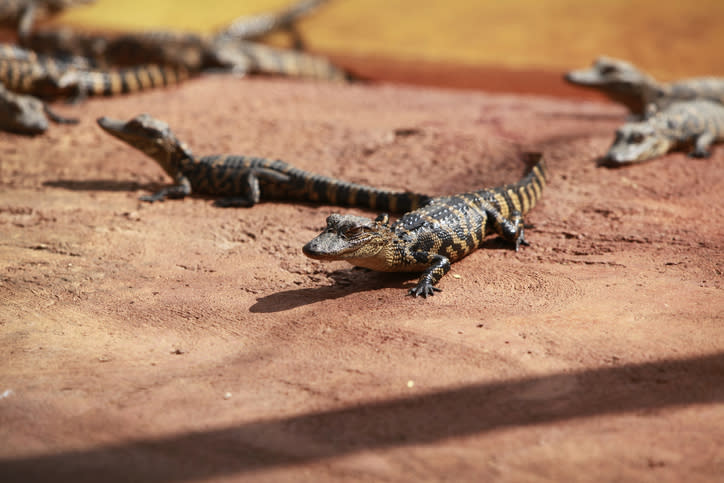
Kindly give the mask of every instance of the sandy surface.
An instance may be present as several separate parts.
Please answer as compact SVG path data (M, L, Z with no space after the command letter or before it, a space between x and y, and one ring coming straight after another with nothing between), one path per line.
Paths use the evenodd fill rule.
M597 168L593 160L607 149L625 112L617 106L586 101L387 86L336 86L280 80L204 77L174 89L56 108L63 114L81 117L81 126L53 126L46 136L28 139L0 132L0 442L0 481L225 481L243 477L256 481L426 481L713 481L724 472L724 361L723 233L724 147L717 147L711 160L694 160L678 153L648 164L617 170ZM523 171L517 148L543 149L547 156L552 179L540 205L527 217L529 245L516 254L496 239L454 266L440 284L443 292L425 301L404 296L416 277L373 273L305 259L300 247L317 233L335 207L264 203L250 209L218 209L202 197L147 205L136 199L169 181L154 162L101 132L93 120L102 115L127 119L142 111L164 119L197 154L225 152L282 158L306 169L374 185L444 194L515 180ZM395 136L397 128L416 128L415 135Z

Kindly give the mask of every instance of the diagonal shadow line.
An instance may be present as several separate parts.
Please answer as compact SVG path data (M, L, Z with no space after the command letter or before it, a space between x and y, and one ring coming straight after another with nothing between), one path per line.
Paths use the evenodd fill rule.
M202 479L310 462L366 450L437 442L449 438L469 436L512 427L529 426L597 416L641 412L645 415L657 410L696 404L724 404L724 352L682 360L667 360L473 385L384 401L363 403L356 406L264 420L219 429L191 432L166 437L133 441L91 449L17 458L0 458L0 480L5 481L33 481L116 482L125 481L161 483Z

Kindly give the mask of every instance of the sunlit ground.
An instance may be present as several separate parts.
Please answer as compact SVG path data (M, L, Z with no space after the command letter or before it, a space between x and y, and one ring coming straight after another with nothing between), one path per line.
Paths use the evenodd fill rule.
M302 24L300 28L310 48L320 53L411 60L417 59L474 65L519 68L539 68L555 71L589 64L596 55L603 53L632 60L661 78L708 74L724 76L724 0L699 0L692 2L677 0L543 0L427 0L332 0ZM55 22L104 29L122 30L153 28L169 28L209 32L240 15L278 9L288 4L290 0L98 0L95 5L80 7L63 15Z

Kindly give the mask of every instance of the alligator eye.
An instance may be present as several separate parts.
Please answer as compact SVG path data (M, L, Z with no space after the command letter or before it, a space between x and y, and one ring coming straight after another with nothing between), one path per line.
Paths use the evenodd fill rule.
M632 133L629 138L629 142L635 144L639 144L643 142L644 140L644 135L636 132L637 133Z
M609 65L605 65L605 66L600 67L600 73L603 75L609 75L613 74L617 72L617 68L613 66Z
M345 238L352 239L360 236L366 233L369 229L364 226L355 226L348 229L344 232L342 234Z

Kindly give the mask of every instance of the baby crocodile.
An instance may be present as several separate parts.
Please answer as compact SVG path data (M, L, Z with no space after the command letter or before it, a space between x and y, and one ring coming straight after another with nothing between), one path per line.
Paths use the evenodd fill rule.
M62 117L54 113L45 103L34 97L14 93L6 89L2 83L0 83L0 130L4 130L24 134L39 134L47 130L48 126L48 118L53 121L59 123L77 123L77 120Z
M724 105L716 102L704 100L696 100L684 102L675 102L660 111L652 111L647 120L640 122L629 122L618 128L613 144L602 161L603 164L616 165L640 162L666 154L670 150L683 146L693 144L694 148L689 155L693 157L708 157L710 153L709 148L715 142L724 140Z
M645 116L648 104L653 104L659 109L666 107L669 103L682 100L703 99L708 99L724 103L724 78L708 77L686 79L672 83L660 83L628 62L604 56L597 58L592 67L588 69L569 71L564 78L571 83L579 86L597 89L614 101L626 105L633 114L640 116Z
M221 197L215 204L219 206L252 206L262 199L293 200L319 203L354 206L394 212L404 212L418 208L429 201L430 197L409 192L394 192L348 182L304 171L282 161L254 157L227 155L215 155L196 158L185 144L178 140L167 124L146 114L142 114L126 122L105 117L98 119L98 124L107 132L153 158L174 181L173 185L149 196L142 196L140 200L152 202L172 198L182 198L193 193Z
M536 204L546 183L546 169L541 153L529 153L529 161L535 163L526 176L514 184L451 196L436 197L419 209L407 213L390 225L388 214L382 214L373 220L360 216L333 214L328 217L326 229L303 247L303 253L311 258L321 260L343 260L357 266L379 271L396 272L423 272L416 286L409 291L410 295L427 297L441 290L435 286L450 269L451 264L479 248L487 235L496 233L513 243L516 251L521 244L526 244L522 216Z

